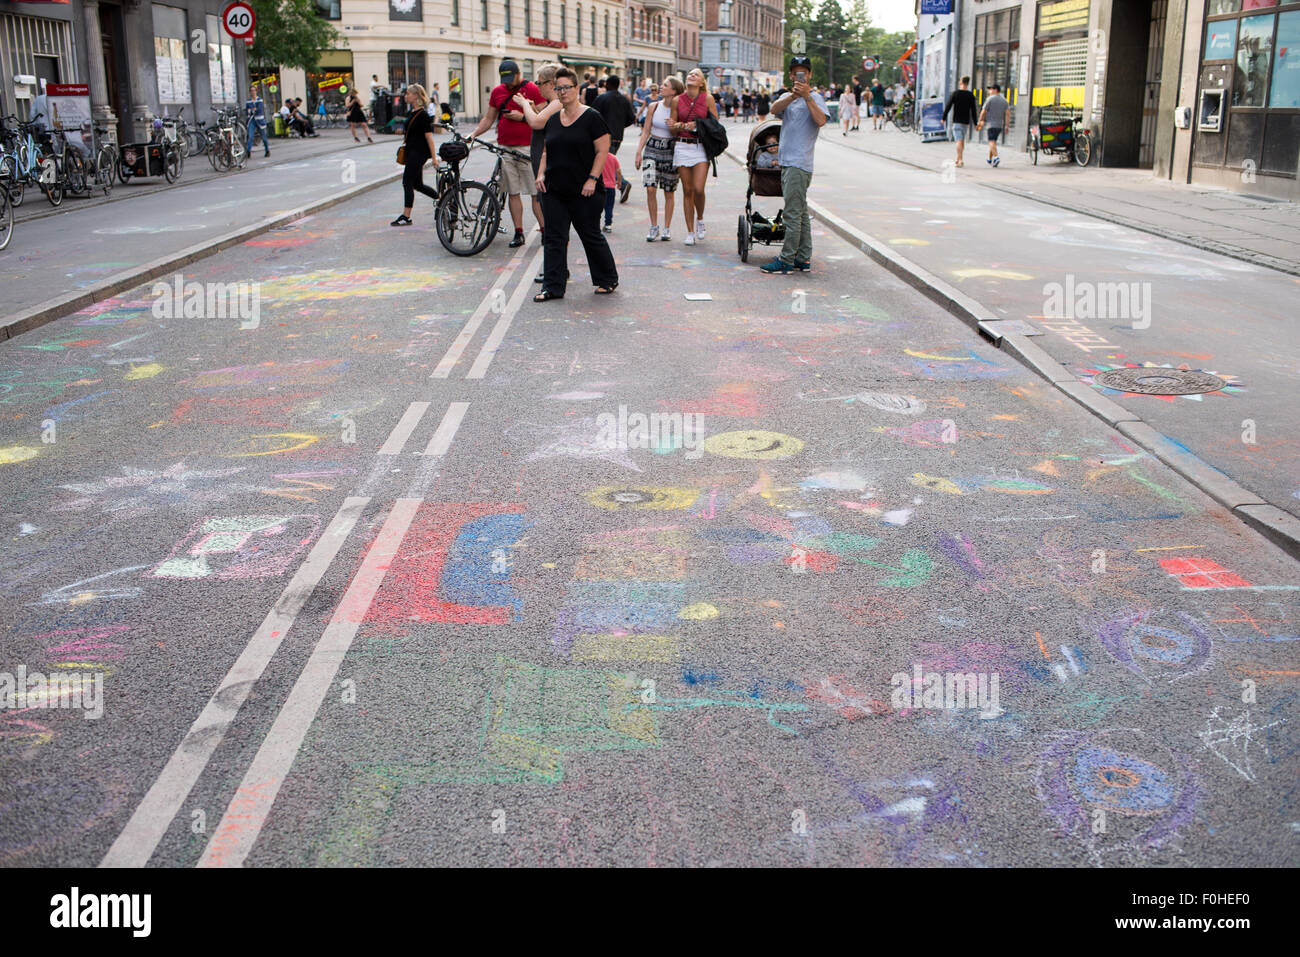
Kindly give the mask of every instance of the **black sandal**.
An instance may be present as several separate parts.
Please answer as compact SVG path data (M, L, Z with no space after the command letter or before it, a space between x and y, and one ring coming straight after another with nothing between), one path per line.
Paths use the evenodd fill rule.
M595 287L595 294L601 295L612 294L617 288L617 284L606 287L605 286Z
M533 297L533 301L536 303L544 302L555 299L562 299L564 296L546 292L542 292Z

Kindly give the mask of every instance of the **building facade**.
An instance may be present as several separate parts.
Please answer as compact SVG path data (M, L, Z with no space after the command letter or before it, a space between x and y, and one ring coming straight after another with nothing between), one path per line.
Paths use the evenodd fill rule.
M622 39L625 19L624 0L317 0L321 15L335 23L343 49L323 51L315 71L285 70L280 78L281 95L303 96L310 104L341 81L367 91L373 77L393 92L419 82L460 118L477 118L486 110L491 91L499 82L499 64L506 58L518 62L525 77L531 79L544 62L561 62L578 72L623 73L625 57Z
M676 0L676 45L675 72L681 77L700 64L701 60L700 31L703 12L704 0Z
M628 30L626 42L626 73L635 84L646 78L660 81L669 74L676 72L677 48L675 17L675 0L628 0L626 7Z
M731 86L738 89L774 86L780 82L783 36L784 0L704 0L704 15L701 27L702 64L711 71L710 84L717 86Z
M243 104L248 76L244 44L225 35L219 22L224 0L172 0L167 4L128 0L74 0L70 3L0 1L0 108L26 119L43 82L87 85L94 121L121 143L147 139L153 117L183 114L190 120L209 119L213 108Z

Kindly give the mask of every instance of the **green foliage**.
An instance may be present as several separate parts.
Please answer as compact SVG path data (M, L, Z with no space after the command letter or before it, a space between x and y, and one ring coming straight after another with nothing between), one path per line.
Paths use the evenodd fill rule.
M847 13L840 0L824 0L815 5L813 0L788 0L786 7L786 34L788 45L794 30L803 30L806 42L806 52L813 64L813 83L819 85L828 85L833 81L848 83L854 75L859 75L865 84L871 77L860 66L866 56L878 57L884 64L873 75L886 83L896 81L901 73L895 62L915 39L913 32L903 31L892 33L871 25L866 0L847 0ZM834 77L829 74L833 62Z
M338 35L333 25L319 15L316 0L248 0L257 17L254 41L250 51L251 62L270 67L284 67L308 70L315 68L320 51L334 47Z

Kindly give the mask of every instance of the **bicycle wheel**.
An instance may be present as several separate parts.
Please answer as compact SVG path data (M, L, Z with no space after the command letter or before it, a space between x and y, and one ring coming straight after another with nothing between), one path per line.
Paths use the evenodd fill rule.
M168 146L164 148L163 170L165 179L169 184L174 182L181 176L183 160L179 151L175 146Z
M231 164L234 168L242 170L246 164L249 154L246 143L237 138L231 147Z
M68 155L65 168L67 185L70 192L76 195L88 194L90 190L88 178L88 173L85 162L79 152L70 151Z
M1087 167L1090 161L1092 152L1090 135L1085 132L1076 132L1074 140L1073 154L1076 163L1081 167Z
M64 196L64 188L63 177L56 159L51 157L41 164L41 170L39 182L42 191L52 206L57 208L62 203Z
M439 200L435 215L438 237L444 248L455 255L462 256L475 255L487 247L496 236L496 228L501 212L496 193L483 184L475 181L462 181L458 190L448 190Z
M15 209L21 206L24 197L25 185L22 179L18 174L17 162L14 156L6 155L0 158L0 180L4 181L8 198Z
M8 245L12 235L14 223L13 207L7 190L0 189L0 250L4 250Z
M183 160L189 156L190 152L190 140L187 130L179 134L174 144L176 148L180 153Z
M111 192L115 170L114 156L111 148L105 147L100 150L96 161L95 180L106 196Z

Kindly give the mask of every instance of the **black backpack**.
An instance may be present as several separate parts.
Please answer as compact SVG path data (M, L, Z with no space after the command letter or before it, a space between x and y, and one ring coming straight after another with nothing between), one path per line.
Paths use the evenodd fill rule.
M711 115L696 120L696 136L709 160L714 160L728 148L728 139L725 129L718 119L714 119Z

